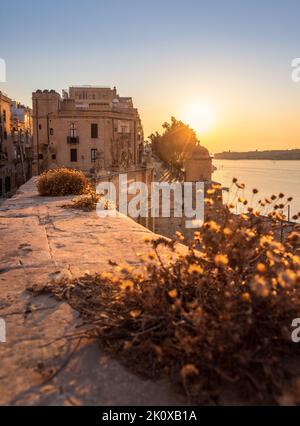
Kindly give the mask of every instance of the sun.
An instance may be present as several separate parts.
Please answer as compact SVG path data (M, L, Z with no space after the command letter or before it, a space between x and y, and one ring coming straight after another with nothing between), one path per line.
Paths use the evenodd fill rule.
M210 132L216 125L216 112L214 108L210 105L206 103L194 103L187 106L182 115L182 120L192 128L199 134L204 134Z

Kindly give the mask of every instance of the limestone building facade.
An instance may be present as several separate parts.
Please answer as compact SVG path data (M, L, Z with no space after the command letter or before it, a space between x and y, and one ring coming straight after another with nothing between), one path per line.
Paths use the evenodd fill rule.
M212 158L209 153L209 151L205 147L201 145L197 145L188 156L185 161L185 182L190 182L205 181L203 182L211 181L212 177Z
M128 170L136 168L141 163L144 135L141 121L138 111L133 104L132 98L119 96L115 88L87 86L70 87L68 91L63 91L62 96L54 90L38 90L32 94L33 106L33 142L35 159L34 164L34 173L38 174L49 168L64 166L82 170L88 173L98 172L102 170Z
M31 165L32 161L32 120L31 109L12 100L4 93L0 92L0 197L6 197L12 194L18 187L24 183L31 177L32 173Z

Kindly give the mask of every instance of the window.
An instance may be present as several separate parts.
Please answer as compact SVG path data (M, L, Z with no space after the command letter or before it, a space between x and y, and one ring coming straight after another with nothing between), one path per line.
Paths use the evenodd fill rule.
M70 128L70 137L76 137L77 135L77 131L75 123L71 123Z
M56 160L56 154L52 154L52 160Z
M5 193L7 193L11 191L11 179L8 175L6 178L5 176Z
M98 138L98 124L96 123L92 123L91 126L91 138Z
M42 129L42 125L40 123L38 127L39 127L39 131L40 130Z
M54 129L52 128L50 128L50 135L53 136L54 134Z
M38 158L42 160L43 158L43 154L39 154Z
M70 161L73 162L77 162L77 149L70 149Z
M91 162L95 162L97 158L97 149L91 149Z
M127 120L118 120L118 133L130 133L130 122Z

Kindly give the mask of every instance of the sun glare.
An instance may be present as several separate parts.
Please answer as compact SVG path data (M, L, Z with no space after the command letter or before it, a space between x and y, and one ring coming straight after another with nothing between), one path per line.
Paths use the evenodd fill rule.
M210 131L215 127L216 123L216 114L214 109L210 105L206 104L199 103L195 103L188 106L184 111L182 116L182 120L191 127L199 134L204 134Z

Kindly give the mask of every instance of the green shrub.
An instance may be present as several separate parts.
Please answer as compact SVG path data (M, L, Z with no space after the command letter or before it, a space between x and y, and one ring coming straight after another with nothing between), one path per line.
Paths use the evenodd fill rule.
M88 181L84 174L80 171L75 170L62 167L60 168L48 170L42 173L37 179L36 183L39 194L43 196L57 196L74 195L78 195L83 194L86 190L88 186Z

